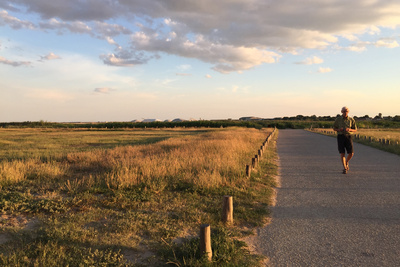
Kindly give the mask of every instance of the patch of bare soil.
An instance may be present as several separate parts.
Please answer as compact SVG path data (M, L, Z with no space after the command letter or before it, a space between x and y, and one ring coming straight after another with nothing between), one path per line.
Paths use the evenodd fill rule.
M35 218L29 218L23 215L13 215L1 214L0 217L0 231L4 233L0 233L0 245L6 243L11 239L9 234L5 231L10 228L18 229L31 230L35 228L38 224L38 220Z

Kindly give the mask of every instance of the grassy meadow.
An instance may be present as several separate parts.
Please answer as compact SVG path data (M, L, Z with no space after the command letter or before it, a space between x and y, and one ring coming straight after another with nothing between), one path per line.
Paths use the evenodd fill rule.
M262 257L250 254L240 239L252 233L251 228L265 224L277 170L275 143L271 141L258 167L253 170L250 178L246 178L245 165L249 164L272 129L225 128L221 129L198 128L152 129L107 129L11 129L0 129L0 266L156 266L168 264L179 266L258 266ZM203 223L211 224L212 232L213 262L208 264L199 253L198 227ZM223 195L232 195L234 200L234 224L229 226L221 224L222 199Z

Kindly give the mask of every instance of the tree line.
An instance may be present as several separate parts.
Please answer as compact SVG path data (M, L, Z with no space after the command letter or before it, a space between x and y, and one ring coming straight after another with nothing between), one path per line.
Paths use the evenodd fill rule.
M285 129L289 128L293 129L316 128L331 128L336 117L326 116L306 116L298 115L293 117L287 117L268 119L231 120L233 119L223 120L209 120L187 121L175 122L163 121L147 122L108 122L86 123L61 123L41 121L12 122L0 123L0 127L5 128L75 128L102 129L145 128L164 128L185 127L189 128L196 127L222 128L231 127L243 127L259 129L269 127L275 127L279 129ZM400 128L400 116L388 117L379 116L372 118L367 115L363 117L354 117L359 128Z

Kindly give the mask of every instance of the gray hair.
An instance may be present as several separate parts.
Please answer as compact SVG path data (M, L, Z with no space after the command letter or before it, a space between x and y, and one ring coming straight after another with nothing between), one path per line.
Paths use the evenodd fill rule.
M349 110L350 109L346 106L344 106L343 108L342 106L341 112L343 112L347 110L348 112Z

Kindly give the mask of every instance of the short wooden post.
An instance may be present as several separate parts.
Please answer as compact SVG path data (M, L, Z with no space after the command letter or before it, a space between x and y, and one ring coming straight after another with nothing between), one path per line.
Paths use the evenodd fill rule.
M251 169L250 165L246 165L246 177L249 178L250 178L251 174Z
M261 158L262 154L262 150L258 150L258 157Z
M255 168L256 166L256 159L254 158L252 158L252 168Z
M229 224L233 223L233 197L231 196L224 196L223 199L223 203L222 220L223 222Z
M205 254L208 260L211 261L212 259L211 239L211 232L210 225L208 224L204 224L200 226L200 251L201 255L204 255Z
M255 166L257 166L258 165L259 159L258 155L255 155Z

